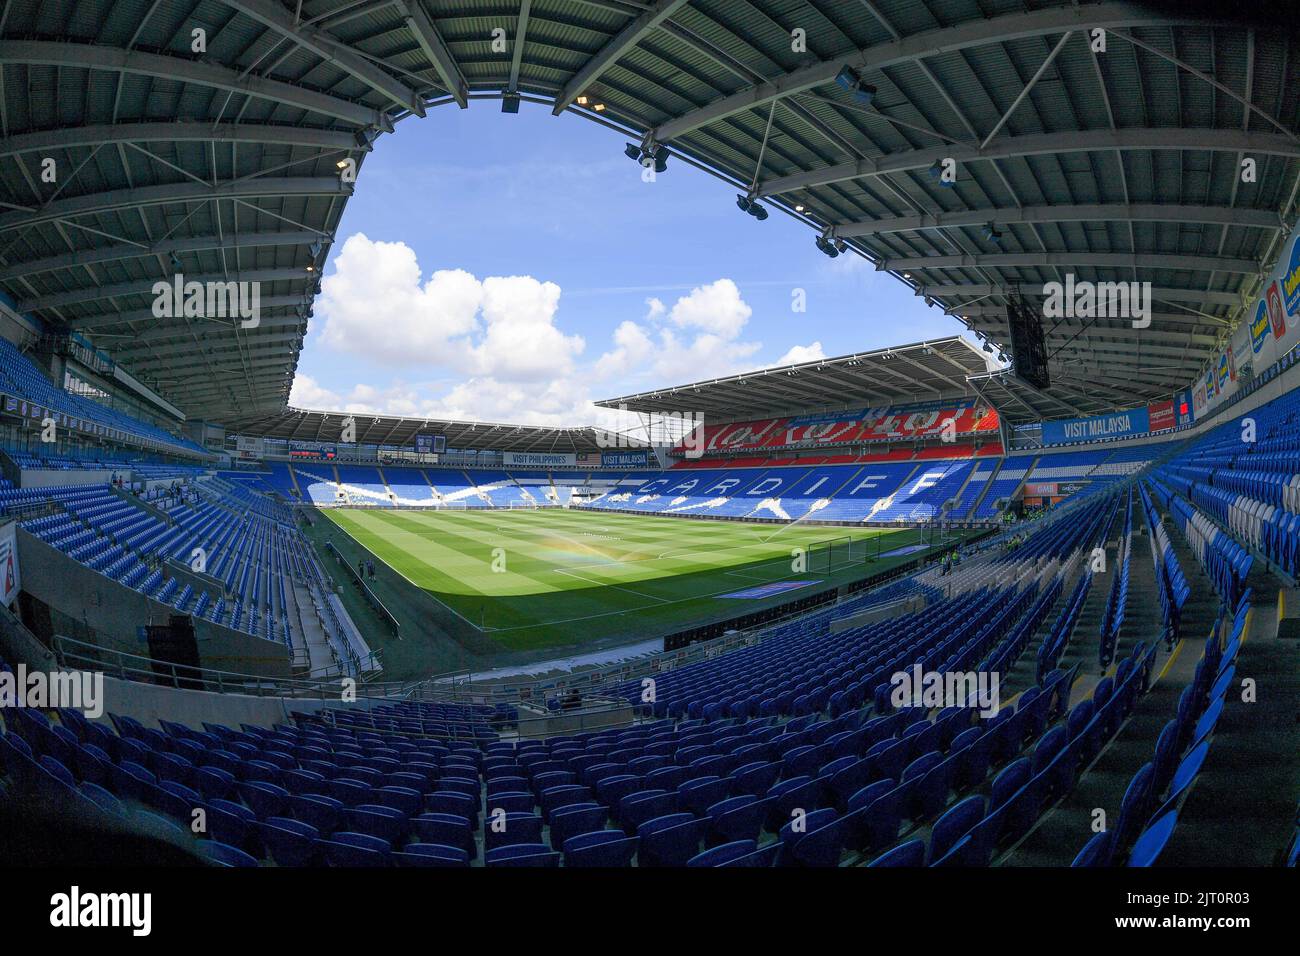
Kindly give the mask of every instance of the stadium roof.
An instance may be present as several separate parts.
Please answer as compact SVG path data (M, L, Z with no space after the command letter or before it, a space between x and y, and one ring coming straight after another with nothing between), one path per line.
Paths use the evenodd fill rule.
M992 356L958 336L757 371L600 401L597 405L642 413L701 412L708 421L788 414L793 411L923 401L972 394L967 377L986 373L993 367Z
M228 426L231 433L289 440L335 443L340 441L345 422L350 418L355 426L356 443L413 447L416 434L444 435L450 448L547 453L597 453L601 448L594 428L562 428L391 416L356 413L315 411L288 408L268 415L241 418Z
M255 0L6 0L0 19L0 290L52 325L88 333L130 371L193 416L226 421L284 410L318 279L351 189L338 164L361 163L394 124L439 106L518 96L586 116L646 145L666 144L673 164L694 163L866 256L999 344L1006 344L1005 297L1016 286L1028 295L1071 271L1083 279L1151 281L1157 305L1150 328L1135 330L1124 320L1052 322L1047 339L1055 399L1125 406L1184 386L1222 341L1278 246L1300 186L1300 82L1293 16L1250 24L1200 12L1204 4L1059 0ZM152 286L179 271L192 280L261 282L262 323L254 329L207 317L155 319ZM955 160L956 182L946 186L929 172L945 159ZM1249 157L1257 166L1254 182L1242 182L1239 164ZM1106 52L1094 50L1092 28L1105 28ZM206 49L195 53L195 29L205 30ZM1238 4L1259 16L1270 7Z

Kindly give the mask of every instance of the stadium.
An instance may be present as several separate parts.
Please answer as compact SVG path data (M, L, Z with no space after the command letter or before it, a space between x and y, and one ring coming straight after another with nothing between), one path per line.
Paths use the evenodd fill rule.
M10 0L0 3L0 713L0 789L9 862L33 866L121 863L249 868L765 868L1294 868L1300 791L1300 441L1291 431L1300 413L1300 49L1292 10L1082 0ZM844 348L766 353L727 339L718 295L694 312L646 299L666 344L695 327L736 346L728 365L630 360L606 377L575 363L474 391L495 341L493 278L464 333L462 404L362 406L311 364L341 329L347 283L400 284L368 216L434 223L457 238L437 253L450 269L509 239L383 167L404 137L470 118L497 129L582 128L618 176L654 183L655 207L697 260L729 254L688 220L701 195L793 269L871 277L831 325ZM371 326L363 347L435 354L431 345ZM580 253L598 279L638 243ZM581 386L591 402L547 411L546 396ZM625 322L603 367L631 353L636 323ZM393 330L411 309L365 292ZM514 325L514 358L550 342ZM548 188L521 178L503 201L523 202ZM566 234L538 221L535 245L564 246ZM359 357L332 381L368 382ZM781 348L808 341L786 318Z

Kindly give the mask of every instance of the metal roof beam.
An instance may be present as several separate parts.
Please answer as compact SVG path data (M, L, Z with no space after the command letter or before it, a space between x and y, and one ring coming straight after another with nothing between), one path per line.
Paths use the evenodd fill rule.
M207 235L153 242L145 247L132 244L115 244L32 260L12 262L0 267L0 282L53 270L81 267L92 264L179 253L221 249L230 250L300 244L309 245L320 238L316 233L303 231L284 231L286 232L232 233L225 235Z
M867 177L877 177L898 172L927 169L943 159L952 158L959 165L978 161L1076 152L1138 150L1210 151L1300 157L1300 144L1280 134L1249 132L1237 129L1169 128L1100 129L1024 135L999 139L982 148L973 145L951 144L897 152L761 181L757 192L762 197Z
M1069 352L1092 356L1106 355L1114 358L1107 361L1117 365L1141 365L1138 355L1139 347L1137 343L1086 341L1080 338L1053 348L1049 343L1049 361L1060 362L1063 354ZM1212 350L1211 346L1196 348L1184 345L1166 346L1143 341L1139 348L1143 357L1159 357L1184 362L1189 355L1207 356ZM1190 369L1181 375L1183 381L1189 381L1194 372ZM1202 359L1196 358L1198 364Z
M558 115L565 111L574 101L583 92L607 70L689 0L658 0L616 34L566 83L554 100L553 114Z
M350 196L354 188L335 177L258 177L213 185L191 182L99 192L49 202L37 210L0 214L0 232L60 219L150 205L231 199L296 196Z
M151 344L147 349L140 352L141 360L132 364L138 365L165 362L168 369L178 369L198 365L216 365L232 363L261 367L260 362L270 366L283 366L284 359L280 347L294 342L297 337L297 332L287 332L282 329L242 344L253 354L243 355L234 339L228 344L205 350L215 340L211 334L205 335L201 340L202 346L192 338L188 341L169 343L160 346ZM173 361L174 356L182 356L184 361ZM275 348L274 353L265 350Z
M1151 334L1177 336L1179 341L1186 341L1189 335L1207 339L1211 344L1217 340L1215 336L1204 336L1194 330L1204 327L1210 327L1214 325L1203 317L1193 314L1152 311L1150 315L1152 324L1149 328L1137 329L1132 327L1129 321L1121 319L1122 326L1092 324L1091 328L1100 334L1129 335L1137 339ZM1006 328L1005 311L994 307L983 309L973 308L960 314L970 317L971 326L978 326L980 331L987 334L996 329L1000 332ZM1192 330L1161 330L1160 326L1191 326ZM1061 329L1070 328L1062 325Z
M1215 348L1217 342L1214 336L1149 329L1135 330L1117 330L1089 328L1072 341L1068 338L1057 348L1057 354L1073 349L1085 353L1102 352L1113 353L1117 356L1116 365L1141 365L1146 356L1152 346L1169 346L1170 350L1158 354L1182 356L1184 351L1207 353ZM1067 331L1078 332L1078 328L1070 330L1060 329L1054 338L1058 339ZM1185 379L1189 376L1189 370L1183 369L1177 373ZM1093 334L1101 336L1112 335L1110 339L1094 339ZM1052 345L1049 339L1048 350L1052 352Z
M264 99L348 122L359 127L393 130L391 120L384 112L327 94L314 91L289 83L266 78L197 60L91 44L17 40L1 40L0 45L0 64L28 64L135 74L219 89L235 94Z
M371 150L370 143L347 131L317 129L285 125L269 125L234 123L200 123L180 121L165 123L97 124L10 135L0 140L0 156L120 143L167 142L229 142L299 146L320 150Z
M945 269L1009 267L1038 268L1057 266L1080 266L1100 268L1139 268L1181 271L1217 271L1255 275L1262 270L1255 260L1208 256L1195 256L1117 253L1091 253L1067 251L1063 252L991 254L884 259L877 263L877 269L894 272Z
M511 66L506 91L510 93L517 92L520 71L531 9L531 0L520 0L520 11L517 19L515 35L512 44Z
M239 323L235 320L213 317L162 319L151 317L150 324L144 329L126 333L112 333L92 334L92 338L97 344L110 340L119 340L121 344L116 346L110 341L105 347L122 351L135 347L136 343L164 342L169 339L187 335L196 331L207 333L239 330L241 343L247 344L250 336L254 336L268 330L305 329L308 321L293 311L277 310L269 316L263 308L259 326L247 329L239 328ZM221 338L209 338L207 342L220 342ZM232 335L228 340L231 344L235 344L236 338Z
M1235 208L1226 206L1210 206L1114 203L1110 204L1054 205L998 209L979 209L838 223L833 226L834 234L842 239L892 233L976 226L991 222L997 225L1095 221L1138 221L1184 223L1205 223L1278 230L1285 229L1285 224L1275 210Z
M398 0L396 5L420 47L437 73L441 83L462 110L468 107L468 84L459 66L435 25L423 8L419 0Z
M1244 299L1236 293L1178 288L1152 287L1152 299L1157 302L1194 302L1213 307L1220 306L1235 308L1241 305ZM930 296L937 299L945 299L951 297L986 297L992 295L1007 295L1012 288L1022 284L1010 280L1004 285L975 284L950 284L946 283L924 284L917 287L917 294ZM958 315L965 310L960 303L950 304L948 311ZM1022 288L1022 294L1031 294Z
M69 327L78 331L100 330L137 322L158 323L158 318L149 310L136 310L132 311L117 311L96 315L71 317L66 321ZM282 309L296 309L302 307L304 300L304 294L300 293L296 295L261 297L260 304L264 322L268 320L265 313ZM129 334L127 333L103 333L105 338ZM90 337L97 338L96 334L92 332Z
M421 95L322 29L303 22L287 9L273 0L221 0L228 6L251 18L345 72L405 109L424 117L425 111Z
M22 312L58 308L73 304L129 295L154 295L152 288L158 282L172 283L171 276L154 279L136 280L108 285L95 285L18 301L15 310ZM315 281L315 274L306 272L301 268L283 268L277 269L254 270L227 274L190 275L185 277L185 282L222 283L230 281L253 282L297 281Z
M844 56L818 62L749 87L663 123L653 131L656 141L665 142L722 119L784 97L830 83L845 65L860 70L879 70L931 56L986 45L1057 33L1063 30L1181 24L1215 24L1219 20L1159 12L1131 3L1101 3L1079 7L1059 7L972 20L951 26L925 31Z

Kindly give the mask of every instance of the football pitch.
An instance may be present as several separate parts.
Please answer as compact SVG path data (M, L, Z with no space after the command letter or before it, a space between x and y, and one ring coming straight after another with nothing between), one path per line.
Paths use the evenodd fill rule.
M577 647L618 638L646 638L754 611L881 571L917 556L931 540L918 529L878 529L680 519L559 509L451 511L329 509L323 512L345 533L412 587L423 592L460 626L480 633L503 651ZM818 543L837 540L836 560L828 560ZM842 546L846 537L854 542L847 556Z

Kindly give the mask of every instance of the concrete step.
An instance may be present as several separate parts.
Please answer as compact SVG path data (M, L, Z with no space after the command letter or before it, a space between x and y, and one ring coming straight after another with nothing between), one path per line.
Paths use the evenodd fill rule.
M1154 756L1157 739L1165 724L1176 715L1179 696L1194 674L1205 640L1219 615L1219 602L1211 583L1190 551L1177 555L1193 592L1182 610L1182 638L1170 654L1161 646L1155 663L1153 684L1116 736L1080 778L1072 792L1042 818L1030 834L999 863L1004 865L1067 866L1093 833L1091 827L1096 809L1105 809L1109 825L1116 824L1123 796L1134 774ZM1130 627L1126 619L1127 646L1118 650L1124 656L1140 641L1158 642L1162 625L1149 546L1144 539L1135 538L1130 571L1130 607L1145 603L1155 606L1154 625L1143 635L1136 619ZM1098 680L1094 673L1091 681L1077 682L1071 706L1084 696ZM1143 565L1151 568L1151 577L1137 577ZM1169 532L1177 554L1177 531ZM1092 660L1096 668L1095 645ZM1295 790L1290 795L1294 806Z
M310 591L305 585L295 582L292 587L285 589L293 606L290 618L298 625L295 629L295 640L300 634L307 657L309 671L315 675L327 673L336 666L336 655L316 612Z

